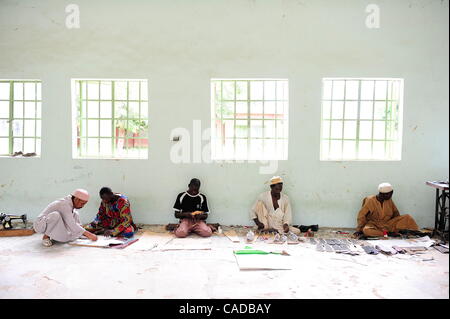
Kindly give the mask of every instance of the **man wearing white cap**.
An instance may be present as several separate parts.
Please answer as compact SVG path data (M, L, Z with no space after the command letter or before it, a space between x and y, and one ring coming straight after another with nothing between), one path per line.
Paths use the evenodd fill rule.
M97 236L86 230L82 227L77 210L83 208L89 199L89 195L87 191L82 189L77 189L72 194L53 202L44 209L34 222L33 227L36 232L44 234L42 242L44 246L48 247L53 245L52 239L59 242L67 242L72 241L84 235L93 241L97 241Z
M275 176L271 178L270 183L271 190L263 193L259 195L257 200L251 210L251 217L255 222L258 227L258 230L275 230L281 233L287 233L291 231L296 234L300 234L300 230L294 227L290 226L292 222L292 214L291 207L288 196L282 193L281 193L283 186L283 179L279 176Z
M392 185L388 183L383 183L378 186L379 194L366 197L363 201L363 205L357 217L357 235L363 234L369 237L378 237L382 236L386 233L396 233L402 230L413 230L417 231L419 229L414 219L409 215L404 215L400 216L400 214L392 199L393 191Z

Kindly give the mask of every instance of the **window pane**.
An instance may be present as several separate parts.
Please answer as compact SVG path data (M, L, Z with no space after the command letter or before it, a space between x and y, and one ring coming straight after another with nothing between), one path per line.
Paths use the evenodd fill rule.
M250 143L250 150L249 159L254 160L262 159L263 157L263 141L262 139L256 140L258 139L253 139L249 141Z
M262 118L263 116L263 103L261 102L251 102L250 105L250 118Z
M87 140L87 155L92 156L100 155L99 154L99 143L98 139L94 138L90 138L88 139Z
M275 121L265 121L264 124L264 137L267 138L274 138L276 137L275 133L276 135Z
M332 119L343 119L344 102L340 101L333 101L332 104Z
M41 137L41 120L36 120L36 137Z
M112 137L112 121L110 120L101 120L100 123L100 136L103 137Z
M381 119L386 120L386 102L382 101L384 102L375 102L374 109L374 119Z
M128 117L131 118L139 118L139 102L129 102L129 110Z
M342 133L343 125L342 121L331 121L331 138L336 139L341 139L342 137Z
M8 155L9 153L9 139L7 138L0 138L0 155Z
M112 103L110 102L102 102L104 101L100 102L100 117L103 118L112 118Z
M246 102L236 102L236 118L247 118L248 114L248 103Z
M358 157L361 159L369 159L372 157L372 153L371 148L372 142L368 141L360 141L359 144L359 153Z
M88 105L87 113L89 118L99 118L99 102L95 101L89 101L87 107Z
M361 102L360 105L360 119L372 119L373 117L373 102Z
M261 120L254 120L250 121L250 136L253 138L262 138L263 136L263 125Z
M34 102L25 102L24 106L25 110L25 118L35 118L36 116L36 103Z
M24 128L24 136L30 137L34 137L35 135L35 121L33 120L25 120L24 123L25 127Z
M330 138L330 121L324 120L322 123L322 137L325 138Z
M37 102L36 105L36 116L37 118L41 118L42 117L41 112L41 102Z
M140 81L141 93L141 100L147 101L148 99L148 85L147 81Z
M321 147L321 158L324 159L328 159L329 157L329 141L327 140L322 140Z
M0 101L0 118L9 118L9 102L7 101Z
M361 81L361 100L373 100L374 94L374 81Z
M0 100L9 100L10 98L10 84L8 83L0 83Z
M147 119L148 117L148 103L146 102L141 102L140 106L141 118Z
M23 118L23 102L14 102L14 118Z
M99 135L99 121L97 120L88 120L88 136L91 137L98 137ZM89 146L89 143L88 144Z
M330 142L330 158L335 159L341 159L342 157L342 141L338 141L332 140Z
M24 141L24 148L23 152L26 153L31 153L35 152L35 139L33 138L25 138Z
M372 122L370 121L361 121L360 124L359 138L362 139L371 139L372 137Z
M275 100L276 90L276 86L275 81L264 81L264 99L267 100Z
M13 152L18 152L22 151L23 153L23 139L21 138L14 138L13 141Z
M23 100L23 83L14 83L14 100Z
M333 100L343 100L344 98L344 91L345 81L341 81L337 80L338 81L333 81L333 83L332 96Z
M223 121L224 129L224 136L227 138L233 138L234 136L234 120L225 120Z
M385 139L385 131L386 127L385 126L385 122L381 121L376 121L372 124L374 125L373 129L374 133L373 138L376 139Z
M357 119L358 115L358 102L348 102L348 100L345 104L345 119Z
M384 150L385 142L375 141L373 143L373 152L372 157L375 159L383 159L385 158L385 154Z
M13 136L23 136L23 121L21 120L15 120L12 122Z
M323 101L322 104L322 115L323 119L330 119L331 113L331 102L329 101Z
M236 99L239 100L247 100L248 98L247 87L247 83L249 82L243 81L237 81L236 84Z
M357 127L356 121L345 121L344 128L344 139L356 139Z
M7 120L0 120L0 137L8 137L9 135L9 125Z
M92 81L87 83L88 97L88 99L93 99L98 100L99 98L99 84L97 81L93 82Z
M248 122L243 120L237 120L236 123L236 137L248 137L249 132L248 127Z
M251 100L262 100L263 98L263 82L261 81L251 81L250 84L250 96Z
M236 139L236 159L242 159L242 160L247 158L248 151L247 150L248 145L248 140L244 139Z
M384 81L376 81L375 86L375 99L378 100L386 100L387 96L387 81L383 80Z
M109 81L102 81L100 85L100 98L103 100L112 100L112 83Z
M324 81L323 82L323 100L331 100L332 86L332 81L326 80Z
M356 141L344 141L343 150L343 158L346 159L355 159L356 157Z
M25 99L26 100L35 100L36 98L36 87L35 83L24 83Z
M224 81L222 84L222 99L225 100L234 100L235 96L234 81Z
M37 84L37 94L36 98L37 100L41 100L41 93L42 87L41 83L37 83L36 86ZM41 150L37 148L37 152L38 152Z
M112 154L112 143L111 139L100 139L100 154L103 156L111 156Z
M135 81L130 81L129 84L129 100L139 100L139 82Z
M359 90L359 82L357 81L346 81L346 91L345 89L346 95L346 100L358 100Z
M270 101L272 102L264 102L264 117L267 118L275 118L274 114L276 113L276 102Z
M127 82L121 81L116 81L114 85L115 85L114 90L115 99L118 100L127 100Z

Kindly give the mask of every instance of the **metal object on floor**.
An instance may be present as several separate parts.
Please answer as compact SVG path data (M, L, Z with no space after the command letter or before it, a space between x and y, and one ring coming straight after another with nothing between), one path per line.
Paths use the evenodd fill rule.
M436 189L435 204L435 225L433 235L437 235L448 243L449 237L448 221L449 217L449 208L446 206L449 199L449 182L435 182L429 181L425 184Z
M22 220L22 221L24 224L24 229L26 228L27 224L27 216L26 214L20 215L13 215L2 213L0 213L0 222L2 223L4 230L13 229L13 226L11 222L14 220Z

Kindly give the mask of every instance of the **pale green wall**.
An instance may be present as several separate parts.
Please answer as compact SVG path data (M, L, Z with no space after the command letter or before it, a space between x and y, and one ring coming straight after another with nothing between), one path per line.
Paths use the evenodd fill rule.
M94 199L82 211L82 218L86 223L94 216L99 202L96 193L104 184L130 196L136 222L159 223L174 221L171 208L177 193L183 191L190 177L199 177L210 202L211 221L227 224L249 224L248 211L256 195L267 188L263 183L271 176L259 175L257 164L172 164L169 159L169 132L176 127L192 128L192 119L201 119L204 127L209 124L210 110L209 78L228 77L263 77L288 78L290 89L290 125L289 160L280 163L278 174L285 174L285 190L292 200L295 223L342 227L355 225L355 217L363 197L375 193L378 183L389 180L395 187L395 200L401 211L411 213L422 227L433 225L434 191L425 185L425 181L447 178L449 157L448 40L448 1L428 0L393 1L327 0L277 1L264 0L94 1L26 1L0 0L0 78L37 78L43 80L43 130L42 157L38 159L0 158L0 211L26 213L33 218L51 201L66 194L76 187L84 187L94 194ZM404 127L402 162L319 162L321 77L397 77L405 79ZM71 123L70 78L145 78L149 80L150 110L150 151L148 160L71 160ZM81 28L69 30L65 26L65 6L70 3L79 4L81 12ZM379 4L381 11L381 29L365 28L365 6L370 3Z

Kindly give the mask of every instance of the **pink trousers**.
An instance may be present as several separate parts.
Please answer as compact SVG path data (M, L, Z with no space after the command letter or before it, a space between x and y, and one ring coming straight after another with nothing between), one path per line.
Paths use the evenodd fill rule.
M206 221L197 221L195 224L192 219L188 218L183 218L185 219L182 219L178 227L174 232L176 237L183 238L188 236L191 232L195 233L200 236L205 237L209 237L212 235L212 231L210 227L204 222Z

